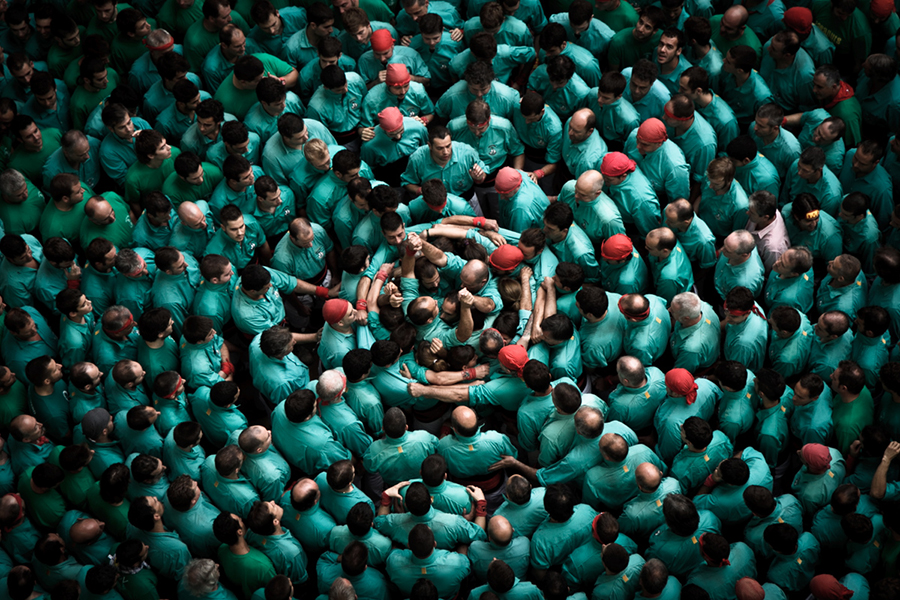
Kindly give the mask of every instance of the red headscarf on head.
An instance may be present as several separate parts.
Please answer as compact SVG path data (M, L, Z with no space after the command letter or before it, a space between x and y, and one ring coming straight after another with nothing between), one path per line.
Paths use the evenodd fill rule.
M599 535L597 530L600 520L603 516L605 512L601 512L592 520L592 534L595 540L600 543L603 543Z
M379 126L387 133L391 133L397 131L403 124L403 116L397 107L387 107L378 113Z
M395 41L392 37L391 33L386 29L379 29L372 34L370 41L373 51L379 52L383 52L392 47Z
M604 157L602 161L600 170L602 175L613 177L620 177L635 170L637 164L622 152L609 152Z
M527 352L523 346L517 344L504 346L499 353L499 362L512 373L521 378L525 364L529 361Z
M642 123L638 129L637 138L646 143L664 143L668 138L665 126L658 118L649 118Z
M520 249L516 246L511 244L505 244L498 247L488 258L488 263L493 267L498 270L506 272L514 270L524 259L524 255Z
M601 245L601 258L608 260L624 260L632 254L633 250L633 243L629 236L620 233L609 237Z
M810 590L817 600L849 600L855 593L843 585L833 575L825 574L814 576L810 583Z
M790 29L801 35L808 35L811 31L813 20L813 16L810 9L801 7L794 7L787 10L783 13L783 23Z
M694 377L688 370L681 368L674 368L667 373L665 377L665 385L674 393L685 397L688 405L692 404L696 401L698 386L695 381Z
M337 323L346 315L350 308L350 304L347 300L334 298L326 301L323 307L322 312L324 320L330 325L333 325Z
M894 0L872 0L870 7L870 11L875 18L886 18L893 12L895 12L895 5Z
M405 85L409 83L411 79L408 69L404 64L400 63L388 64L386 68L386 84L389 86L393 86L397 87Z
M755 580L749 577L745 577L737 581L735 588L735 593L738 600L765 600L766 593L763 587Z
M510 167L503 167L498 173L495 182L495 188L498 193L510 193L517 189L522 184L522 176L518 170Z
M831 455L829 450L825 445L812 443L804 445L801 449L801 457L806 464L809 471L814 474L822 474L830 468L831 462Z

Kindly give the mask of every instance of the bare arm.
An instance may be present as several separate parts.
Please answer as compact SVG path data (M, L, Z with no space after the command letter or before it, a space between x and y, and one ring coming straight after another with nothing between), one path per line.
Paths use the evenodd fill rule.
M520 272L520 280L522 291L521 290L520 309L529 311L533 310L533 306L531 288L530 282L533 272L530 268L526 266Z
M443 251L424 240L421 236L417 236L421 241L421 250L424 256L434 265L439 268L445 267L448 261L446 254ZM408 234L412 236L416 234Z
M557 293L553 279L549 277L545 277L543 284L545 288L545 297L543 317L545 319L557 313Z
M502 469L509 469L525 477L534 484L540 484L536 474L537 470L511 456L504 456L501 460L489 467L489 471L496 471Z
M474 323L471 309L474 303L474 298L468 290L461 290L459 293L460 307L460 320L456 329L456 337L459 342L464 343L470 338L474 330Z
M465 385L439 386L431 386L420 384L416 382L412 382L408 384L408 391L411 396L416 398L423 397L438 400L442 402L460 404L468 403L469 399L469 386Z
M900 452L900 443L896 442L891 442L885 451L881 461L875 471L871 485L870 494L875 499L883 499L886 493L887 475L889 469L892 461Z

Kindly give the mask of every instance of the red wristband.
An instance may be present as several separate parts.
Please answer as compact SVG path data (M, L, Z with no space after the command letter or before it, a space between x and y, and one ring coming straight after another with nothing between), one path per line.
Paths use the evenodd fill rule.
M534 171L533 172L536 178L540 179L544 177L545 175L543 169L538 169Z
M474 513L475 517L486 517L487 513L487 504L486 500L477 500L475 506Z
M317 286L315 290L315 295L320 298L327 299L328 297L329 292L328 288L326 288L322 286Z
M484 217L477 217L473 218L473 225L480 228L484 226L486 222L486 218Z
M712 474L711 474L703 481L703 486L708 487L715 487L716 483L714 479Z
M412 249L408 244L405 251L407 256L411 257L416 255L416 251Z
M391 505L392 504L392 500L390 496L385 492L382 493L381 501L381 505L387 507Z
M387 277L387 273L383 271L379 270L376 275L375 279L383 282L386 281Z
M462 371L464 375L464 381L470 381L476 379L476 370L473 368L467 368Z
M355 306L356 310L367 310L367 301L363 300L357 300L356 304Z
M229 361L223 361L221 364L220 370L226 374L226 376L234 373L235 369L234 364Z
M787 117L784 117L781 123L782 128L783 127L787 126Z
M67 280L67 288L70 289L79 289L80 285L80 279L75 279L77 280Z

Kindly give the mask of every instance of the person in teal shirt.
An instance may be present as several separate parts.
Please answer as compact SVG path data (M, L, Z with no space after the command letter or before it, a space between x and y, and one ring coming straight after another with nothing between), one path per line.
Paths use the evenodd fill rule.
M230 376L229 371L234 368L228 366L230 356L222 338L212 326L212 320L207 317L191 315L184 321L184 333L180 347L181 359L181 372L185 376L187 385L193 388L197 388L202 386L211 387Z
M348 460L352 454L332 436L331 431L318 415L313 414L316 402L314 394L307 390L296 390L283 402L274 408L272 432L276 447L290 463L308 473L317 473L325 470L329 465L338 460Z
M640 116L630 102L623 97L628 83L627 79L619 72L605 72L601 78L598 87L591 90L589 108L593 111L598 122L598 129L606 140L624 143L641 122ZM596 102L592 101L596 96Z
M6 365L15 373L17 378L22 381L29 381L26 377L26 365L33 359L45 356L56 356L58 348L58 338L52 331L46 321L33 306L24 306L21 308L11 309L6 312L5 323L6 334L0 340L0 352L5 359Z
M773 103L772 94L766 83L755 69L759 59L759 53L749 46L745 45L737 45L728 49L723 62L722 73L719 82L719 91L721 96L732 108L739 123L743 126L750 124L753 120L758 110L764 105Z
M603 179L599 172L594 170L584 172L578 179L567 182L559 193L557 200L570 206L573 212L574 221L588 236L596 247L602 245L603 241L612 236L625 233L624 227L620 213L614 202L603 191Z
M821 209L833 217L837 217L840 207L843 194L841 183L831 170L826 164L826 156L823 150L816 146L805 148L799 158L789 167L779 201L780 206L787 204L800 194L809 193L819 199Z
M466 109L466 115L451 120L447 126L454 141L474 148L485 165L487 174L494 174L507 162L518 168L524 167L524 148L511 122L506 119L492 114L489 105L481 101L475 100Z
M312 186L311 182L308 188L302 190L294 186L294 177L305 162L304 151L306 143L311 140L319 139L330 147L336 144L334 137L324 124L313 118L304 119L295 114L285 112L278 120L278 135L272 135L266 143L262 153L262 166L265 174L274 178L279 185L290 185L298 198L305 198ZM324 168L315 174L317 178Z
M345 74L337 65L330 65L322 71L321 78L322 84L311 97L307 110L308 117L319 121L333 134L342 140L346 141L347 136L351 134L356 135L356 129L359 125L362 114L362 103L367 91L364 80L358 75L352 72Z
M635 477L639 492L637 496L625 504L622 514L619 518L619 524L621 532L629 536L635 537L648 536L665 523L662 507L662 501L670 494L682 494L682 485L672 477L663 477L661 471L654 465L647 462L638 466L635 470Z
M60 314L59 354L64 368L69 371L76 363L86 361L90 355L94 328L93 307L92 302L82 293L77 289L66 289L58 294L55 301L55 307Z
M759 256L753 236L745 230L738 230L728 235L723 245L723 249L716 266L715 273L715 287L720 297L725 298L731 290L738 286L747 288L754 298L761 294L765 280L765 268Z
M450 63L462 50L463 46L461 41L455 41L449 32L444 30L443 21L440 15L428 13L417 22L420 33L411 38L409 46L417 52L425 63L431 75L430 87L440 93L446 91L452 81L452 75L450 69Z
M738 361L751 370L755 371L761 368L765 359L768 335L768 330L765 316L753 299L752 294L748 289L742 286L735 286L725 296L725 338L723 348L723 354L726 360Z
M672 461L670 475L677 480L682 489L687 493L698 489L713 472L720 462L733 456L733 445L723 431L717 429L713 431L708 422L699 417L689 417L681 426L681 436L685 446L677 453Z
M564 55L558 55L552 57L548 56L545 62L532 72L529 78L528 87L534 90L542 96L547 103L561 119L567 119L584 103L584 99L591 96L591 88L577 72L578 68L572 59Z
M775 167L781 179L786 178L793 163L799 158L801 151L800 145L795 136L789 131L781 126L784 116L784 109L773 103L762 105L756 113L755 122L749 133L750 137L754 140L760 153L767 158Z
M843 199L838 216L843 236L843 245L845 253L858 257L863 271L868 278L876 275L873 265L873 259L879 245L880 231L874 217L868 209L869 203L867 196L857 192L849 194Z
M549 242L548 246L562 262L569 262L577 265L582 269L585 280L589 282L600 280L600 268L594 255L594 246L583 230L575 223L571 208L566 203L554 203L547 208L544 213L544 230Z
M865 276L862 272L859 259L849 254L842 254L829 261L826 270L827 274L818 288L816 296L816 306L820 313L835 310L843 312L852 320L856 318L856 312L866 303L867 285Z
M490 63L495 72L498 81L508 83L513 72L524 64L532 64L535 58L535 48L528 46L517 46L497 42L492 34L485 32L481 32L472 36L469 45L471 46L450 60L449 71L457 78L462 78L466 67L477 60L482 60Z
M617 304L626 321L624 344L624 350L626 354L637 357L646 365L652 365L663 353L667 345L671 329L671 320L668 314L665 301L660 297L649 294L643 295L634 293L622 296Z
M596 118L590 109L583 108L576 111L566 122L564 127L566 132L562 140L561 152L564 163L574 177L578 177L588 170L601 170L601 161L607 150L607 145L596 130ZM610 196L615 195L610 187Z
M285 328L275 326L254 337L250 345L251 371L255 385L272 404L278 404L289 396L292 391L305 387L309 381L308 368L292 352L295 343L294 339Z
M205 250L205 254L216 254L224 256L232 264L235 269L241 270L249 264L257 255L266 256L271 253L266 237L265 232L255 217L248 213L244 213L237 206L230 204L223 207L219 214L221 227L209 242Z
M690 197L690 167L686 161L684 154L675 142L667 138L664 125L658 119L652 118L647 120L632 132L625 142L625 153L636 162L645 176L650 182L659 198L667 198L673 200Z
M406 595L411 594L416 583L419 579L426 577L433 583L438 591L439 597L446 598L454 597L458 593L461 582L469 575L471 567L468 559L454 552L435 548L435 535L427 524L419 524L410 530L407 540L410 550L396 550L387 557L386 570L391 581Z
M241 278L233 288L231 307L231 314L237 328L247 336L254 336L274 325L281 324L285 318L284 305L279 293L289 293L299 291L309 291L308 284L278 270L264 268L257 265L248 265Z
M836 219L832 217L826 212L820 211L820 205L816 197L808 193L803 193L796 197L792 203L787 205L781 210L787 230L793 246L805 246L811 253L814 260L829 262L842 253L842 244L840 227Z
M583 487L583 500L594 507L607 507L619 511L624 504L638 493L637 484L631 472L647 461L662 470L666 466L652 450L643 444L639 444L629 447L623 437L609 433L601 436L600 445L602 460L601 464L590 469L585 475Z
M477 61L467 67L462 80L453 85L445 92L441 96L435 106L435 113L439 118L452 119L464 115L467 107L473 100L480 99L488 104L493 115L507 119L511 119L519 106L519 93L506 85L494 80L494 73L492 68L489 64Z
M712 306L702 300L693 292L683 292L673 297L670 303L669 310L674 322L672 336L670 342L675 367L683 368L693 373L711 367L719 357L721 332L720 321Z
M619 385L609 394L609 410L606 416L610 421L620 421L636 431L643 431L652 425L653 416L665 397L664 374L655 367L649 366L645 368L635 357L624 356L619 358L616 364L616 371L619 378Z
M851 322L847 315L839 311L830 311L819 316L818 320L813 329L815 334L813 338L809 358L809 370L823 378L829 378L843 358L849 355L855 335L850 328Z
M633 65L637 59L649 58L659 42L661 35L659 29L666 21L665 12L653 10L646 15L642 15L632 29L623 29L617 32L609 42L608 53L608 59L611 70L620 70L624 67Z
M219 381L210 388L205 386L197 388L196 392L191 396L191 409L204 434L215 447L220 448L229 441L228 431L241 431L247 427L247 419L238 409L236 404L239 388L231 381Z
M891 337L888 329L890 318L886 310L879 306L867 306L860 309L857 316L858 326L858 331L852 347L850 359L857 363L864 371L866 378L866 385L871 389L877 389L880 369L888 362L891 343Z
M634 224L640 235L644 236L660 225L660 210L659 201L649 181L635 162L623 154L612 152L605 156L599 169L608 185L608 194L616 204L625 224Z
M751 485L758 485L771 490L773 480L765 459L759 451L751 447L743 450L737 456L722 461L716 468L712 475L713 488L709 493L698 494L694 499L697 510L707 510L713 513L723 522L747 521L752 515L743 498L744 490Z
M414 35L417 31L417 21L427 14L432 14L440 16L445 28L451 31L457 30L463 26L463 22L457 10L459 4L437 0L435 1L421 1L401 3L402 8L396 18L397 22L397 33L405 37Z
M382 475L386 485L392 486L415 477L419 472L419 468L425 458L437 452L438 442L436 437L425 431L408 431L406 419L399 408L393 407L385 411L384 424L385 437L372 443L363 457L363 463L367 471L376 472Z
M765 191L777 196L781 187L780 177L774 165L764 156L758 152L756 144L750 136L739 136L731 141L726 148L726 152L735 165L735 178L744 190L750 190Z
M702 585L704 590L710 590L711 597L727 597L734 593L735 585L739 580L745 577L754 577L756 573L756 558L753 551L743 542L737 542L730 545L725 537L712 533L705 533L700 539L701 553L706 562L697 567L688 578L687 585Z
M775 34L763 47L762 60L759 72L772 91L775 102L785 110L810 110L816 108L817 102L812 93L812 82L817 64L806 49L802 48L800 36L790 29Z
M768 465L773 469L780 464L785 449L789 431L789 426L786 407L782 403L786 388L783 377L776 372L768 369L761 369L756 372L755 386L756 392L760 400L760 407L756 414L756 424L754 429L759 449L765 458Z
M206 458L206 453L199 443L202 435L202 429L195 421L184 421L170 429L163 442L162 459L166 467L169 478L173 479L182 473L189 475L192 479L199 480L202 465ZM192 398L192 403L196 397L203 397L208 388L201 388Z
M312 479L303 478L298 481L288 490L283 493L278 503L286 511L282 521L284 525L301 543L309 553L320 553L328 548L329 534L336 526L334 519L319 505L320 493L318 486Z
M719 533L721 522L713 513L707 510L699 511L691 500L682 495L671 494L663 502L663 512L666 522L650 538L650 547L645 553L645 557L663 561L673 575L683 576L688 574L703 563L699 543L693 543L694 538L698 540L704 533Z
M721 390L706 379L697 379L694 384L686 386L688 378L694 379L685 369L672 369L666 376L667 395L654 417L654 424L660 436L655 451L669 464L679 452L684 444L681 432L682 425L688 418L696 416L707 421L712 415L716 404L722 395ZM678 378L678 382L669 382L674 378ZM691 403L687 402L692 398L696 400ZM695 384L698 389L691 389Z
M679 199L667 205L664 211L665 225L674 231L687 256L702 269L708 269L715 265L717 259L715 243L715 237L705 222L695 214L692 205L685 199Z
M210 499L220 510L246 516L250 513L253 504L259 500L258 492L240 472L244 457L239 447L235 445L228 445L214 455L208 457L201 467L201 481L203 487Z
M881 146L873 140L864 140L857 148L847 152L839 177L844 193L860 192L869 197L871 210L879 226L883 228L889 222L892 209L892 180L885 169L879 164L877 157L881 157Z
M675 296L692 288L694 284L694 279L690 261L673 232L669 228L661 227L649 232L646 238L646 244L649 256L648 261L650 270L652 274L656 293L668 302L672 301Z
M483 182L488 170L476 151L466 144L452 141L449 130L439 126L430 129L428 133L428 145L419 148L411 155L406 169L401 177L402 184L415 195L421 194L422 183L432 179L441 179L448 193L464 197L474 184Z
M694 185L703 182L707 167L715 156L718 142L715 131L705 118L694 110L693 102L686 95L676 94L666 104L664 108L663 122L672 135L672 140L682 151L691 171L691 180Z
M814 569L819 557L820 544L810 532L799 534L794 527L786 523L775 523L766 528L764 536L766 543L772 550L775 556L772 564L769 569L768 579L778 582L778 586L785 590L797 591L807 586L814 573Z

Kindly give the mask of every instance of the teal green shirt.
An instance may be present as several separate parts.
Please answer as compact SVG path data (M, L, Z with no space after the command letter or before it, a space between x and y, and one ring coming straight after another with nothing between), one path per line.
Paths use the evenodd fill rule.
M726 327L726 334L723 349L723 353L726 360L735 360L743 364L752 371L762 368L766 354L768 334L767 320L753 312L742 322L737 324L729 323Z
M433 530L438 550L445 550L453 548L460 544L469 544L474 541L487 539L485 531L475 524L458 515L452 515L430 508L425 515L419 516L408 513L381 515L376 517L374 523L375 528L398 544L405 547L408 541L409 532L418 524L426 524ZM391 556L388 560L388 570L390 571Z
M355 129L360 123L362 112L362 103L367 91L365 81L357 74L351 72L347 74L348 93L338 95L320 86L313 95L308 104L307 113L309 118L318 120L333 133L344 133Z
M435 584L440 598L452 598L457 594L461 583L470 573L470 561L464 556L456 553L438 549L425 559L418 559L408 550L398 550L391 553L387 560L386 569L392 583L398 587L402 594L409 595L415 582L422 577L427 578Z
M674 322L672 336L670 342L676 368L683 368L693 373L709 367L717 360L720 352L721 329L719 319L712 306L703 301L700 319L696 324L686 327L679 322Z
M675 398L667 395L654 417L654 424L660 436L655 451L669 464L685 444L681 438L681 427L688 418L694 416L707 420L712 416L717 402L721 397L722 393L719 388L707 380L698 378L695 382L698 386L696 401L689 405L683 397Z
M777 581L777 585L784 590L792 592L797 592L806 586L814 575L819 556L819 544L811 533L805 532L799 536L797 551L789 555L776 554L768 572L768 579L773 582Z
M646 558L658 558L666 564L670 573L682 576L686 575L705 562L701 554L698 540L702 534L707 532L718 533L720 529L720 520L712 512L705 510L699 510L700 521L697 530L687 537L680 536L671 531L667 525L662 525L650 538L650 546L645 554ZM670 581L674 578L670 574Z
M641 171L650 182L658 196L672 201L679 198L687 198L691 195L689 189L690 185L691 167L685 160L685 156L679 145L674 140L666 140L660 148L653 152L646 155L641 155L637 148L637 129L634 129L625 142L625 153L639 164Z
M664 477L655 491L649 493L641 492L626 504L619 519L620 530L624 533L633 537L643 537L648 536L666 522L662 510L662 501L670 494L677 494L684 493L681 486L673 477Z
M411 155L406 169L402 175L401 180L403 185L411 184L420 185L425 181L431 179L440 179L445 185L447 192L458 196L466 193L474 184L469 170L477 164L486 174L489 170L480 158L478 152L469 145L458 142L452 142L452 154L448 163L442 167L437 165L432 159L427 145L419 148Z
M650 304L650 312L648 317L638 322L626 321L625 328L624 350L626 354L639 358L644 365L652 365L663 353L669 340L671 329L671 322L664 299L647 293L646 297Z
M634 388L627 388L620 383L609 395L609 410L606 416L608 420L621 421L635 430L642 430L652 425L655 412L665 398L666 394L664 375L661 370L649 365L645 370L646 378L645 384Z
M792 165L799 157L801 150L800 144L795 136L788 129L781 128L778 135L773 142L767 144L755 133L755 129L750 128L750 136L756 142L758 150L774 165L780 177L784 179Z
M465 110L469 103L477 98L468 91L468 87L466 81L459 81L448 89L440 98L435 106L435 115L445 119L451 119L465 115ZM501 117L507 119L511 119L514 112L519 110L519 93L508 86L497 81L493 81L489 92L481 98L490 106L492 116Z
M732 265L724 254L720 255L715 270L715 288L722 299L735 287L741 286L747 288L756 298L762 291L765 280L765 268L756 248L754 247L749 258L739 265Z
M574 507L574 513L567 521L560 523L553 522L548 519L539 526L532 536L531 566L535 569L547 569L553 566L562 565L571 553L577 548L588 542L592 535L591 530L591 523L598 513L592 508L586 504L579 504Z
M350 459L351 455L347 449L336 441L327 425L316 415L301 423L292 423L286 418L283 401L273 410L272 425L273 437L276 447L291 464L309 474L315 474L324 470L334 462L338 460Z
M783 523L787 523L796 529L801 534L803 530L803 520L802 507L796 498L790 494L783 494L775 498L775 508L769 516L762 517L754 515L745 528L745 543L760 556L768 558L773 556L772 548L764 541L764 531L769 525ZM827 508L823 510L831 510Z
M625 262L614 264L602 258L600 262L600 278L603 288L619 294L642 293L649 288L649 271L645 263L636 250L632 250L631 257Z

